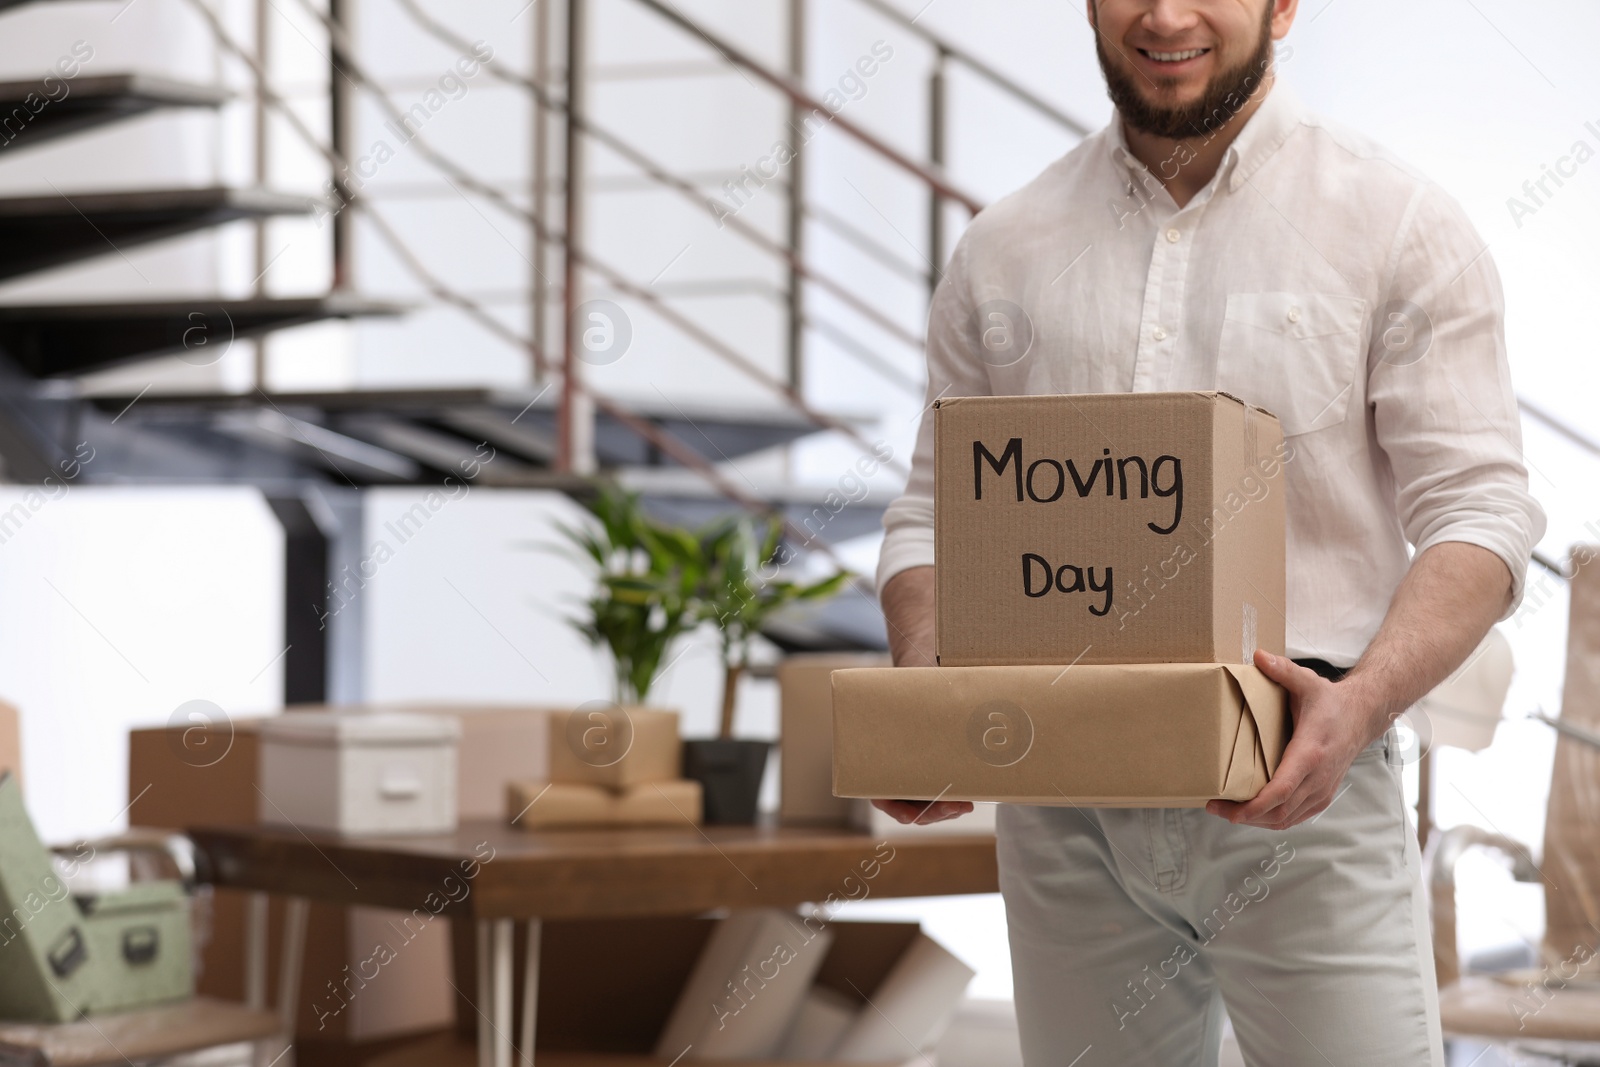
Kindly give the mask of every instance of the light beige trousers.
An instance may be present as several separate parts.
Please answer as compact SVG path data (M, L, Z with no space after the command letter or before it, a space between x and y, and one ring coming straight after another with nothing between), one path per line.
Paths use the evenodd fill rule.
M1357 756L1334 803L1316 818L1282 832L1232 824L1201 809L1106 809L1000 806L997 823L1000 882L1006 907L1024 1062L1029 1067L1215 1067L1225 1009L1250 1067L1444 1067L1427 907L1413 827L1408 820L1392 731Z

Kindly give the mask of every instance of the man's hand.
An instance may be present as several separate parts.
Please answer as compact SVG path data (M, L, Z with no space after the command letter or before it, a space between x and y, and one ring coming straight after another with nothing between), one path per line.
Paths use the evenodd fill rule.
M934 567L924 566L902 571L886 583L881 595L893 661L896 667L934 667ZM941 801L873 800L873 805L903 824L926 825L958 817L973 810L972 803L961 801Z
M1318 814L1332 803L1345 775L1357 755L1389 726L1387 718L1364 705L1360 689L1331 682L1289 659L1256 650L1255 666L1289 692L1293 732L1276 772L1257 796L1246 802L1210 801L1206 810L1236 823L1283 831Z
M871 803L879 810L888 814L901 824L927 825L959 817L974 810L974 804L966 801L939 801L875 800Z
M1336 684L1289 660L1257 650L1254 664L1289 692L1294 731L1275 775L1256 797L1244 803L1211 801L1206 810L1234 822L1278 830L1294 826L1328 808L1357 753L1386 730L1392 721L1451 674L1465 659L1509 605L1512 586L1510 571L1496 554L1475 544L1442 541L1418 553L1398 588L1379 631L1352 670Z

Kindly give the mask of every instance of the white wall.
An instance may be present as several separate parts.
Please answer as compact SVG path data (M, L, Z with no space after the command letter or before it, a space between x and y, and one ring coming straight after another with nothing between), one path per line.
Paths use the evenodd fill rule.
M582 522L582 512L567 496L551 493L479 489L451 498L415 490L380 490L367 495L366 550L374 577L361 592L367 599L366 693L374 702L439 700L515 704L570 705L613 696L608 660L591 649L566 621L588 590L586 571L574 566L554 524ZM681 711L686 736L714 735L723 679L713 632L704 629L685 643L669 662L649 702ZM770 683L750 682L741 692L740 731L750 737L776 738L775 694Z
M250 489L162 490L56 486L43 490L0 487L0 692L21 711L25 797L40 834L50 842L109 832L127 823L127 730L164 724L189 700L209 700L229 714L259 713L282 706L282 670L272 666L282 648L282 534L260 497Z

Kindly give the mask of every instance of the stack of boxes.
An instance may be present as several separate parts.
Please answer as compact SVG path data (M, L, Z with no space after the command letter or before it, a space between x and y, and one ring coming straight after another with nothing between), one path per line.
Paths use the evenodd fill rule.
M453 806L461 821L502 820L507 782L546 773L547 710L538 706L408 705L298 705L273 718L221 718L205 726L182 720L166 726L131 730L129 744L130 825L180 830L186 827L237 826L282 820L261 798L264 792L283 794L267 782L264 723L303 716L412 714L454 719L456 732ZM312 901L300 988L306 991L297 1014L297 1047L302 1058L354 1063L352 1047L448 1026L454 1018L456 995L450 984L451 936L450 921L444 917L416 931L383 970L384 978L337 1011L346 982L370 959L377 943L390 944L409 912L369 907L343 907ZM245 892L218 887L207 902L206 936L197 941L197 993L233 1002L244 998ZM278 937L268 944L273 976L268 988L276 988ZM280 901L273 900L271 929L281 929Z
M562 827L698 825L702 819L703 803L700 783L681 777L682 758L678 716L675 712L598 703L568 712L552 712L548 720L549 780L512 782L507 787L507 815L512 825L527 830Z
M1283 655L1285 623L1285 463L1293 459L1276 418L1225 393L1194 392L941 399L935 406L936 667L845 670L834 673L834 793L847 797L1118 806L1200 807L1213 798L1244 800L1255 795L1275 771L1290 729L1286 693L1251 665L1256 648Z

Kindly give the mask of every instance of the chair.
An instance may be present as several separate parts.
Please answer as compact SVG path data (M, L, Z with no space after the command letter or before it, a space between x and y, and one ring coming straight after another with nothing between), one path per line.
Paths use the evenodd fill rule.
M195 850L182 835L137 832L52 850L61 858L55 864L39 841L24 810L16 777L0 772L0 896L8 911L0 919L5 944L0 945L0 1006L15 1021L0 1021L0 1064L39 1067L87 1067L98 1064L151 1063L218 1046L238 1046L247 1055L251 1044L280 1034L277 1016L191 995L188 897L198 882ZM144 880L116 893L73 895L58 870L117 853L145 860L158 856L178 873L177 881ZM149 869L149 862L134 862L133 870Z
M1600 832L1600 691L1600 560L1574 569L1571 581L1571 608L1565 690L1552 778L1542 864L1536 864L1528 848L1501 835L1468 825L1437 833L1428 850L1434 946L1442 1026L1447 1037L1466 1038L1571 1065L1600 1065ZM1517 881L1544 883L1547 921L1539 968L1495 974L1462 974L1456 948L1455 865L1473 847L1495 850L1508 858Z

